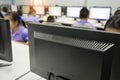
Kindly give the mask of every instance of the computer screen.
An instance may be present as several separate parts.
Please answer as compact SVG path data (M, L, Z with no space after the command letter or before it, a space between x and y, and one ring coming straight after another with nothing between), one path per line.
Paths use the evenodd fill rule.
M13 11L17 12L18 8L17 9L17 5L11 5L11 9L12 13Z
M82 7L67 7L67 15L68 17L79 18L80 13L80 9L81 11Z
M11 36L10 32L9 21L8 20L0 19L0 59L3 60L10 62L12 61L12 53L11 42L11 38L10 34Z
M30 7L26 5L22 6L21 7L22 11L24 14L28 14L30 9Z
M83 29L69 28L61 26L56 26L33 24L28 24L29 37L30 55L30 70L35 73L44 78L48 80L120 80L120 54L120 33L111 33L100 31L87 30Z
M108 20L110 17L111 11L111 7L91 7L90 10L90 18L93 19L104 20Z
M61 7L49 7L48 10L49 15L54 16L61 16Z
M34 6L33 8L35 9L37 14L44 15L45 14L45 10L43 6Z

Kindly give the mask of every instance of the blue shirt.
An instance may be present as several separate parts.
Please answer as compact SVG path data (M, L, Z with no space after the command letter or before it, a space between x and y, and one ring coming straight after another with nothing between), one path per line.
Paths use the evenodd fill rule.
M89 22L84 20L80 20L82 21L79 21L72 25L75 26L81 26L90 28L94 30L96 30L96 27Z
M28 15L28 18L24 19L24 21L28 21L38 24L40 24L39 20L35 17L31 15Z
M19 26L18 30L14 35L11 30L11 39L17 41L23 42L27 42L28 40L28 30L25 28L21 26Z

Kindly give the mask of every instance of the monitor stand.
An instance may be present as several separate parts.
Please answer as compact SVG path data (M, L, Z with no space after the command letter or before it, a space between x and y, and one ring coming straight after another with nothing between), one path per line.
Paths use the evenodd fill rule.
M74 21L78 20L76 19L78 18L74 18Z
M54 73L48 72L48 76L47 80L71 80L62 76L56 75Z
M101 21L99 20L96 21L99 23L101 23Z
M0 67L4 67L12 65L12 62L8 62L6 61L0 60Z

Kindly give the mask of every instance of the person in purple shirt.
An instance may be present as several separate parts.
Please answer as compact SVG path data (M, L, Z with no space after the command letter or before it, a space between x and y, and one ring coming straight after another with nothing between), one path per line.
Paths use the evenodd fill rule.
M89 15L89 10L85 7L83 7L80 12L80 16L78 17L80 17L80 21L78 21L72 25L74 26L81 27L79 26L83 27L86 27L87 29L87 27L92 29L95 30L96 30L96 27L89 22L88 23Z
M28 30L24 27L21 25L21 21L19 15L15 12L13 12L8 16L4 18L9 19L10 23L11 35L11 39L15 41L22 42L27 42L28 40Z
M32 8L33 9L30 9L28 16L25 20L24 18L24 21L30 22L38 24L40 24L39 20L36 18L36 10Z

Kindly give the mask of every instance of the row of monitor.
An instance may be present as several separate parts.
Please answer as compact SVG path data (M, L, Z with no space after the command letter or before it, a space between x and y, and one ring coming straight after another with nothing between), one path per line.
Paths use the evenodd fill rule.
M111 7L91 7L90 10L90 18L93 19L99 19L106 20L110 18L111 11ZM79 18L80 13L80 9L81 11L82 7L74 7L70 6L72 7L68 6L70 7L66 7L66 11L65 8L63 13L66 14L67 17L78 18ZM62 7L48 7L48 14L54 16L61 16L62 14ZM34 7L38 15L39 14L44 15L45 14L44 7L40 7L36 6ZM22 9L23 13L28 13L29 11L29 6L22 6Z
M30 55L30 70L35 73L47 79L48 80L120 80L120 54L120 34L118 33L110 33L106 32L89 30L81 29L69 28L62 26L58 25L58 26L47 25L37 24L28 24L29 39ZM8 61L12 61L11 41L10 34L9 21L0 19L0 59L6 60Z
M55 7L51 6L53 7L48 7L48 14L54 16L61 16L62 14L62 13L66 15L67 17L78 18L79 18L80 12L80 10L83 8L79 6L75 6L61 7ZM111 14L111 9L113 8L109 7L91 7L90 10L90 18L93 19L106 20L110 18ZM36 11L37 14L44 15L46 13L45 8L46 7L40 6L33 6ZM30 10L29 6L21 6L21 8L23 12L23 13L28 14L29 12L29 8ZM11 5L11 10L13 11L17 11L17 6L15 5ZM117 8L120 9L120 7Z

